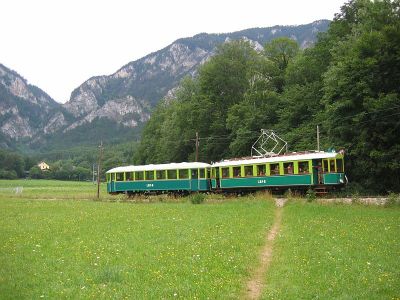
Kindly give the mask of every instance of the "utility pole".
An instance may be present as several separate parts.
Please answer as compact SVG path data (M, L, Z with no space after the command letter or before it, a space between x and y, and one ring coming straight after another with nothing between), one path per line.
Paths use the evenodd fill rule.
M103 145L102 140L99 146L99 153L97 173L97 199L99 199L100 193L100 175L101 165L103 150Z
M198 132L196 132L196 142L195 140L196 144L196 156L195 161L198 162L198 154L199 154L198 152L199 148L198 150L199 146L199 139Z
M320 136L319 129L319 125L317 125L317 150L319 153L320 149Z

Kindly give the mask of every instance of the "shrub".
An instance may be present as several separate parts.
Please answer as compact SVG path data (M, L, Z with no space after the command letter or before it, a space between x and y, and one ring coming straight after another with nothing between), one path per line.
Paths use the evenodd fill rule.
M306 196L307 202L311 202L315 200L316 198L316 192L312 189L308 189L306 193Z
M191 195L190 196L190 202L193 204L199 204L203 203L205 199L205 195L200 193L196 193Z
M15 170L6 170L0 169L0 179L16 179L18 178L17 174Z

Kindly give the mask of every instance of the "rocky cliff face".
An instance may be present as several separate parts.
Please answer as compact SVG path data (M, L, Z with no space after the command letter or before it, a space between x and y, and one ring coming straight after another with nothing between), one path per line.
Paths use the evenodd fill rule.
M27 81L15 72L0 64L0 132L5 136L15 140L19 140L23 138L31 138L37 133L42 131L43 127L47 124L50 116L58 110L61 109L61 105L55 101L43 91L36 87L28 84Z
M119 127L135 129L135 134L139 133L138 128L149 119L151 110L161 99L173 97L175 90L182 78L188 75L193 76L198 68L213 55L216 46L229 40L244 39L250 42L255 49L262 50L264 44L274 38L286 36L295 40L304 48L310 46L316 39L317 33L327 30L329 21L324 20L305 25L295 26L276 26L268 28L255 28L227 34L199 34L193 37L180 39L165 48L124 66L112 75L92 77L72 92L70 100L64 106L56 103L40 89L31 86L19 75L0 65L0 140L2 135L12 139L29 138L33 141L40 143L42 136L47 136L46 140L51 143L51 135L59 136L66 133L73 137L75 131L79 136L85 135L84 130L94 124L99 128L103 121L108 127L112 123ZM113 134L114 139L120 135L118 131Z

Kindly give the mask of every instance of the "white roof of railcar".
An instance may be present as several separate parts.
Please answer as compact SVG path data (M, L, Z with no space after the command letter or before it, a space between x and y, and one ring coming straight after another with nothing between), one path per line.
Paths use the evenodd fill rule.
M309 153L294 153L283 155L271 157L249 158L242 159L238 159L224 160L216 163L211 166L215 167L220 167L236 165L245 165L265 163L288 161L310 160L315 159L334 158L340 154L335 152L311 152Z
M113 168L106 172L107 173L131 172L136 171L140 171L163 170L185 169L189 169L206 168L211 167L211 165L206 163L198 162L183 162L181 163L158 164L140 165L136 166L130 165L132 166L124 166Z

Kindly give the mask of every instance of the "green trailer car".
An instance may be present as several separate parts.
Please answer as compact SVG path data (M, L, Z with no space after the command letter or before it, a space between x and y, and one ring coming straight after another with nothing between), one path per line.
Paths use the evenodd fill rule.
M160 193L164 192L179 193L202 192L210 190L210 175L211 165L199 162L193 162L191 163L184 162L180 163L157 164L117 167L106 172L107 182L107 191L112 194L124 193L129 194L154 193Z

